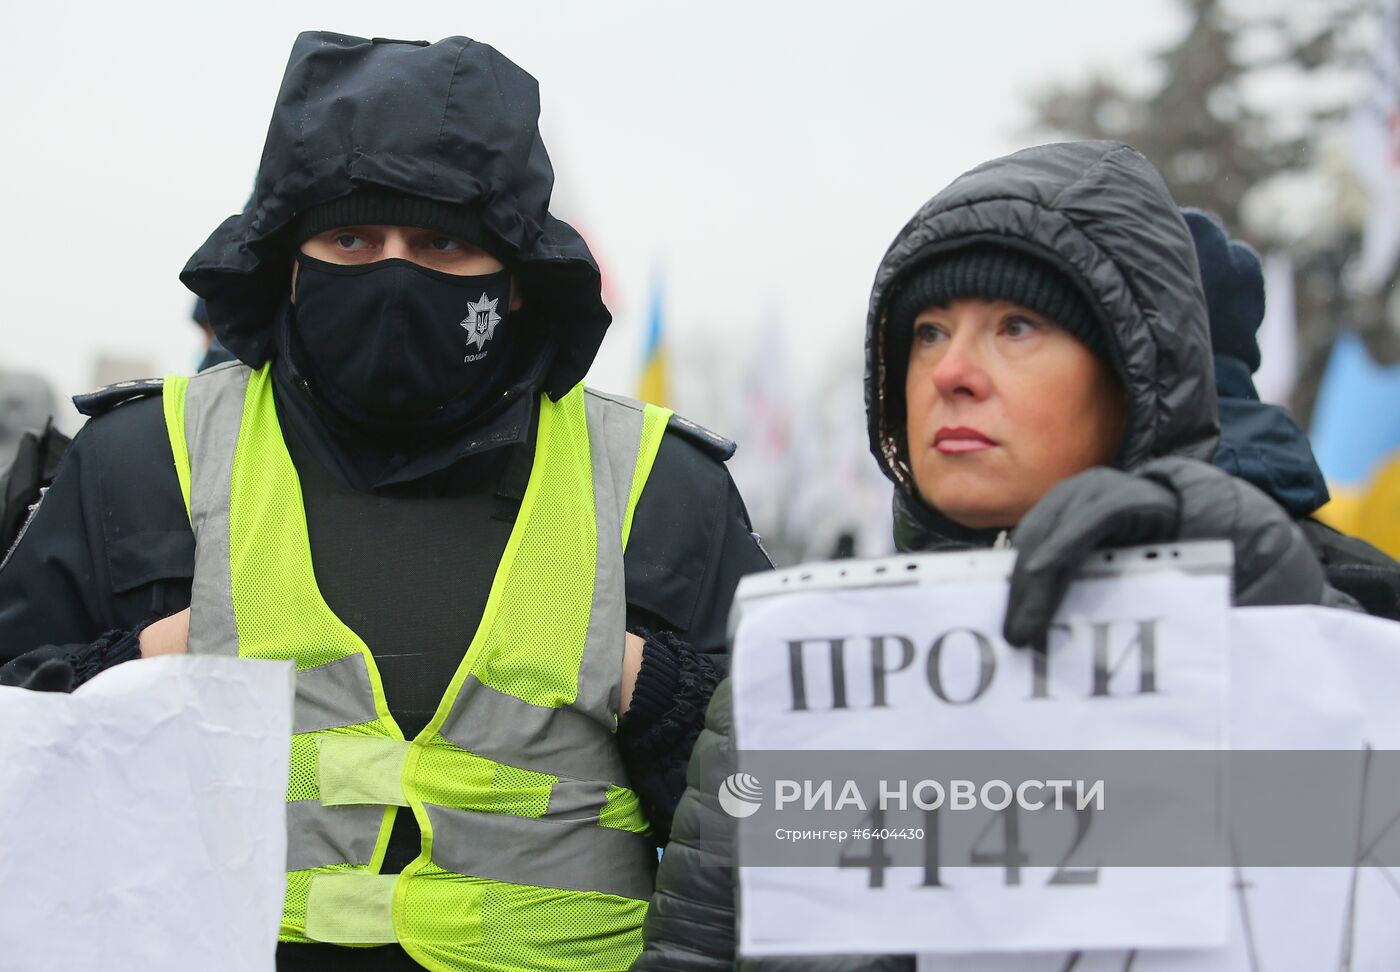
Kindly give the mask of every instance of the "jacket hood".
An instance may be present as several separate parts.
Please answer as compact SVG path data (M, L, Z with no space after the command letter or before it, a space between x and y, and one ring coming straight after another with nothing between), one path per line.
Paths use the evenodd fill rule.
M1222 355L1216 358L1215 367L1221 426L1220 442L1212 461L1217 467L1256 486L1270 496L1294 518L1309 516L1330 500L1330 494L1307 437L1285 409L1259 401L1247 366L1233 357Z
M250 366L259 366L273 354L272 322L287 296L294 248L287 229L298 212L364 188L375 187L473 209L503 245L524 296L529 319L556 332L560 349L544 387L556 399L583 378L612 319L603 303L598 266L580 235L548 212L554 174L538 129L539 101L537 80L491 47L460 36L433 43L367 39L326 32L306 32L296 38L272 116L253 194L242 212L225 220L193 255L180 275L183 283L208 302L212 326L221 343Z
M882 470L896 485L896 508L919 505L904 443L904 376L886 373L886 311L911 271L931 257L974 244L1001 244L1050 263L1075 283L1098 315L1107 337L1109 355L1126 390L1127 424L1116 465L1126 469L1156 457L1174 454L1209 461L1219 436L1208 318L1191 235L1160 175L1139 152L1119 142L1081 141L1038 146L983 164L961 176L922 207L893 240L881 263L871 292L866 335L866 406L870 447Z

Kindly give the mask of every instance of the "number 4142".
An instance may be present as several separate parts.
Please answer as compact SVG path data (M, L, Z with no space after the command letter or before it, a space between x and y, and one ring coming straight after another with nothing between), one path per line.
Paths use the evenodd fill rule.
M1015 804L994 813L972 843L967 863L973 866L1001 866L1006 886L1019 886L1022 882L1022 869L1029 865L1030 857L1023 847L1019 815L1021 811ZM847 842L838 858L838 867L868 870L868 888L885 887L885 870L894 865L892 856L886 848L885 810L877 807L856 832L870 835L868 840L853 839ZM1086 838L1092 822L1092 807L1071 810L1075 815L1075 836L1047 884L1054 885L1093 885L1098 883L1098 867L1071 866L1069 862ZM939 809L925 810L922 887L947 887L940 874Z

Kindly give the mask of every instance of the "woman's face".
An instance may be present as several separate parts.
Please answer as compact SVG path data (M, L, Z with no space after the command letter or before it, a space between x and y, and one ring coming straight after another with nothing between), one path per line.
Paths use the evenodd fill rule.
M1076 339L1045 318L1011 301L958 299L945 306L930 306L916 316L906 385L907 433L910 466L922 499L958 523L971 528L1011 527L1059 481L1114 458L1123 434L1126 410L1121 386L1103 362Z

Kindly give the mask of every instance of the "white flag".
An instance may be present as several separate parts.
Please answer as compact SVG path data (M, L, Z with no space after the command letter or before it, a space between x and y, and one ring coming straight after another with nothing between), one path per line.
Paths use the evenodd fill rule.
M1297 334L1292 261L1286 253L1279 251L1267 255L1263 265L1266 293L1266 311L1258 333L1261 365L1255 374L1255 384L1261 400L1273 404L1288 406L1295 385L1297 372Z
M1358 281L1364 288L1377 289L1386 282L1400 253L1400 0L1387 0L1384 7L1381 33L1374 52L1366 88L1351 117L1351 150L1354 169L1370 194L1370 216L1364 234Z

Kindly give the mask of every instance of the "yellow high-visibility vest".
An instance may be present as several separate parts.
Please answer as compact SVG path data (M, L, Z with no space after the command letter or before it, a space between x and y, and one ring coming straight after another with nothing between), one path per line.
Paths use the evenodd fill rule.
M397 942L421 965L440 971L626 969L641 951L640 929L652 888L655 858L637 797L628 787L615 741L626 611L622 561L635 509L659 448L670 411L577 388L555 402L542 396L533 471L480 621L432 719L416 738L406 741L389 711L372 651L330 610L316 585L299 480L280 431L268 365L254 371L236 362L165 382L165 415L179 479L196 540L189 650L295 662L298 672L288 792L288 876L280 940L361 946ZM413 812L422 835L421 855L400 874L379 873L393 822L398 812Z

